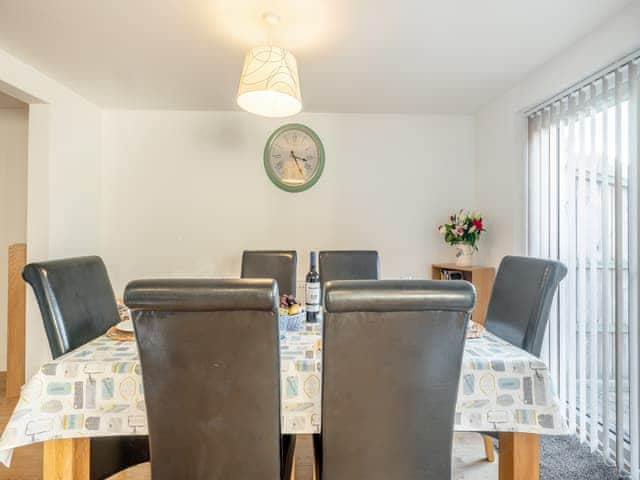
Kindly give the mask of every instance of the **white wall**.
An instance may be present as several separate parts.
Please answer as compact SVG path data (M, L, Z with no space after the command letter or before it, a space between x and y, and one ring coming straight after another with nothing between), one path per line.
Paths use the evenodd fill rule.
M0 49L0 89L30 104L29 111L27 192L27 254L29 262L64 256L89 254L99 251L100 209L101 114L97 107L57 82ZM33 296L29 291L27 306L26 337L26 367L28 378L49 356L49 350L40 315Z
M26 242L26 218L27 154L28 109L24 108L0 109L0 371L6 370L7 327L8 249L10 244Z
M326 151L326 166L321 180L308 192L293 194L278 190L266 176L261 159L268 134L285 122L265 119L243 113L218 112L112 111L103 112L102 250L116 291L121 293L126 283L134 278L177 276L239 276L242 249L297 249L299 256L299 278L307 270L309 249L379 249L383 276L425 278L431 262L453 259L452 248L444 246L435 228L456 208L473 206L473 119L468 116L301 114L292 120L314 128L322 140Z
M526 76L525 80L505 94L490 102L478 111L475 117L476 134L475 177L475 205L485 213L489 230L481 244L481 259L496 265L503 255L525 253L526 223L525 213L526 195L525 140L524 133L526 126L523 112L634 50L640 47L640 2L635 1L600 27L540 68Z

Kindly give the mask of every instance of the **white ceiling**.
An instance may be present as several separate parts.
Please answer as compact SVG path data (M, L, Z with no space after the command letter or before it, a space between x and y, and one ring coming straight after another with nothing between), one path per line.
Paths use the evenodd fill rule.
M26 104L10 96L5 94L0 91L0 109L26 108Z
M0 0L0 48L22 59L104 108L236 110L235 95L245 49L266 40L267 34L259 19L262 12L274 9L284 21L273 34L273 41L291 50L298 58L305 110L340 112L471 112L516 83L529 72L572 44L627 4L626 0L185 0Z

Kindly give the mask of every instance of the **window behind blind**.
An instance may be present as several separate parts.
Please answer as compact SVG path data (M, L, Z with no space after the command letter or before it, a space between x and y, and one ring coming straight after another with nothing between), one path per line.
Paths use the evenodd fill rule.
M607 459L616 461L619 470L631 473L633 479L639 479L639 423L638 302L640 294L638 276L639 232L638 226L639 196L638 152L639 148L639 117L640 51L536 109L528 118L528 251L530 255L560 259L569 269L567 277L561 284L552 312L545 351L556 381L561 399L566 403L570 429L594 451L599 450Z

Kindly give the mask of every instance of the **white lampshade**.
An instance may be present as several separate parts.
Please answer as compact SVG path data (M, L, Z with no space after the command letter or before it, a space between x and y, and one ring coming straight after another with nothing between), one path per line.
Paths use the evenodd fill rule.
M270 117L284 117L298 113L302 108L300 88L296 59L292 54L283 48L272 46L259 46L249 50L246 55L238 89L237 103L242 109L258 115Z

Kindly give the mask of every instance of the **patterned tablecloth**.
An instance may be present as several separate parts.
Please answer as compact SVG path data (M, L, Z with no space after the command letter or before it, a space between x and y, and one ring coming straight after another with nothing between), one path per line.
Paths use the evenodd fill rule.
M23 388L20 399L0 440L0 462L10 465L13 448L36 442L59 438L141 434L148 434L139 360L135 343L117 341L103 336L54 361L44 364L39 371ZM455 431L513 431L546 434L567 434L567 426L546 365L538 359L486 332L482 338L466 340L455 419ZM303 324L298 330L281 332L281 388L283 433L318 433L321 427L321 326Z

